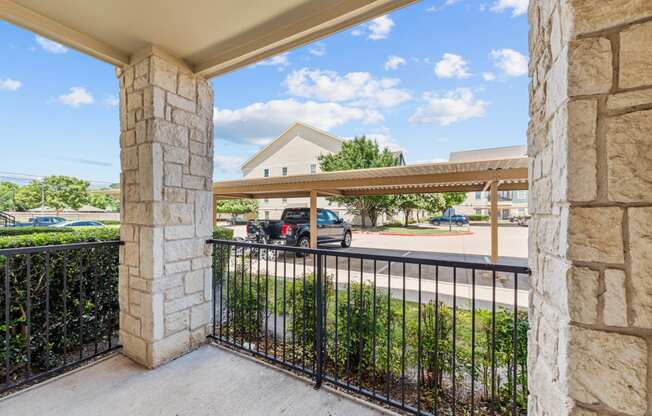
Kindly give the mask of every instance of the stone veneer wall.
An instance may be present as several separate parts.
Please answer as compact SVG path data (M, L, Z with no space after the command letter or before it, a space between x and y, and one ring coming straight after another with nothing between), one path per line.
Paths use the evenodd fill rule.
M173 58L153 49L133 65L119 71L120 93L122 225L120 238L126 243L121 250L119 287L120 303L120 337L124 353L145 366L154 367L188 351L205 341L210 317L211 297L211 247L204 242L212 234L213 123L213 92L209 82L193 75Z
M530 0L530 123L528 137L530 164L530 210L534 217L530 225L530 266L533 270L530 318L529 353L530 415L633 416L652 415L651 399L652 283L652 0Z

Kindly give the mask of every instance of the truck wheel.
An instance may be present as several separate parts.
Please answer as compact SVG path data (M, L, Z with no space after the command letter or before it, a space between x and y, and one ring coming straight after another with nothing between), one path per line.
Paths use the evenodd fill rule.
M457 226L463 226L464 224L464 222L460 221L456 221L455 224Z
M343 248L347 248L351 246L352 239L352 235L350 231L347 231L344 236L344 238L341 243L341 245Z
M297 242L297 247L302 248L310 248L310 240L309 236L301 236ZM302 252L297 252L297 257L303 257L305 254Z

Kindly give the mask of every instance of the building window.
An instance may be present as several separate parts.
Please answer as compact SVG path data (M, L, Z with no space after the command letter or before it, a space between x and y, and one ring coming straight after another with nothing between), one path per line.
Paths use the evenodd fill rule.
M311 164L310 167L310 172L311 174L315 174L317 171L317 165L315 164Z
M288 172L288 168L287 167L283 167L282 170L282 176L287 176Z
M269 169L264 169L264 177L269 177L270 174Z
M482 192L475 192L475 199L477 200L481 200L482 198Z
M268 220L269 220L270 216L269 211L265 211L264 214L265 219Z
M282 198L282 203L287 203L287 198Z
M269 201L268 197L267 199L266 197L264 200L264 203L268 203Z
M476 208L475 211L475 215L481 216L483 214L483 210L480 208Z

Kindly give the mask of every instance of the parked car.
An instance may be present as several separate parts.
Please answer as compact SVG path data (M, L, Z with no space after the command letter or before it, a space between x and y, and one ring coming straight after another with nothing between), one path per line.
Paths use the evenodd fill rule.
M262 227L267 236L267 241L273 244L282 244L306 248L310 247L310 208L287 208L283 212L280 220L250 221L247 225L248 239L258 238L255 234L260 230L256 227ZM345 248L350 246L352 241L352 227L331 210L323 209L317 209L317 236L318 244L338 242Z
M518 225L527 227L529 225L529 221L531 217L528 215L529 216L524 216L520 217L518 221Z
M61 223L66 221L63 217L49 216L41 216L43 217L38 217L28 218L27 222L17 223L13 226L20 227L25 227L29 226L38 227L45 227L50 226Z
M451 216L442 216L434 217L430 219L430 223L436 226L443 224L449 224L451 223L458 226L469 224L469 220L467 216L459 214L455 214Z
M53 227L60 228L67 227L95 227L104 226L104 224L100 222L96 221L64 221L50 226Z

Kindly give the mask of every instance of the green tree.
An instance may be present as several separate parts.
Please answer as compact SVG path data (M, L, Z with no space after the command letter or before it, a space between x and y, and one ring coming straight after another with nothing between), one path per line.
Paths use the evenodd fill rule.
M256 200L244 199L239 199L235 200L219 200L216 205L216 213L232 214L232 223L235 224L237 216L243 214L253 212L257 212L258 208L258 204Z
M59 210L65 208L77 209L83 205L88 203L88 189L89 183L81 179L67 176L49 176L40 181L32 181L27 185L22 187L17 191L16 198L17 202L22 205L25 209L31 209L41 206L43 193L46 206Z
M344 142L340 151L333 154L321 155L319 158L321 170L325 172L395 166L401 161L387 148L381 149L376 141L362 136ZM360 216L362 220L362 226L366 227L366 217L370 218L372 226L376 225L378 216L389 208L391 199L387 196L357 196L355 197L332 197L328 200L345 206L349 212Z
M16 197L16 193L19 187L19 186L13 183L9 182L0 182L0 211L13 211L17 209Z
M119 209L119 201L112 197L108 195L98 192L94 192L89 195L89 204L95 207L107 210L111 210L113 211Z
M444 204L441 209L442 212L448 209L460 204L465 201L466 197L466 193L460 192L447 192L442 194Z
M391 201L390 206L403 212L405 219L405 226L407 227L409 224L409 217L413 210L421 208L422 204L422 196L417 194L400 194L391 196Z

